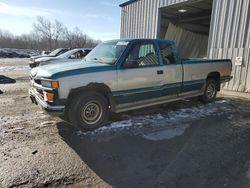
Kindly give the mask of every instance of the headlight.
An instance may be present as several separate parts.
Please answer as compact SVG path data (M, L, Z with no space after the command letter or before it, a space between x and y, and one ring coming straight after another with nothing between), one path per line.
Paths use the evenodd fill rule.
M42 80L41 83L42 86L45 87L51 88L51 81L47 80Z
M59 82L57 81L45 80L41 80L41 84L43 87L54 88L54 89L59 88Z

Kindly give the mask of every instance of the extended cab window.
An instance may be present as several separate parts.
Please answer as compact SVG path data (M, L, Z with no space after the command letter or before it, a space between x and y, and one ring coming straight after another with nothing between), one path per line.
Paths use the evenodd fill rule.
M158 57L156 52L155 47L153 44L149 43L141 43L143 44L138 43L133 46L132 49L129 54L126 60L126 62L132 62L132 61L136 63L138 67L151 66L157 65L159 64Z
M172 48L172 46L167 43L163 42L160 42L159 44L161 53L163 60L163 64L165 65L176 64L175 58Z

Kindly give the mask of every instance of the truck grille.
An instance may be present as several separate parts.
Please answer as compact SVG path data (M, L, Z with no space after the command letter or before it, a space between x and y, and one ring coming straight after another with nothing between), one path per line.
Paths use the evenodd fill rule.
M30 75L31 85L35 90L39 96L43 99L44 99L44 95L43 90L36 87L34 87L33 83L35 83L40 86L41 86L41 79L35 79L31 76Z
M31 75L30 77L30 82L32 83L33 82L39 85L41 85L41 80L39 79L34 79Z
M39 79L34 79L35 83L39 85L41 85L41 80Z

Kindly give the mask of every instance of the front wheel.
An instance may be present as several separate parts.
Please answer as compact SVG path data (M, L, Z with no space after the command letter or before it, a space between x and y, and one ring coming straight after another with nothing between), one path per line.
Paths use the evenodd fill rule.
M75 127L84 131L88 130L87 131L96 129L102 126L106 123L108 116L108 112L109 110L107 101L104 96L98 93L94 92L89 92L84 94L83 94L76 97L71 104L68 112L69 116L69 120Z
M215 101L215 99L217 95L217 84L215 80L213 79L209 79L208 81L207 79L206 85L204 90L204 94L200 97L200 101L203 103L208 104L206 103L210 103L214 101Z

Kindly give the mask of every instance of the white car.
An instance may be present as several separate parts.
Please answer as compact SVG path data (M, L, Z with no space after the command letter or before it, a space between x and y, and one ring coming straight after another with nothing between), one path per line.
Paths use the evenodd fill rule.
M92 49L88 48L77 48L64 53L58 56L54 57L44 57L36 59L34 63L36 65L32 66L35 67L50 64L66 62L79 60L84 58Z
M30 59L29 66L32 68L37 66L35 62L35 60L43 57L56 57L70 50L69 48L59 48L57 49L56 49L48 54L41 53L43 54L41 55L31 56Z

